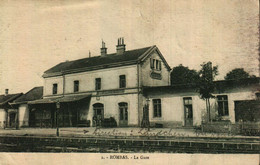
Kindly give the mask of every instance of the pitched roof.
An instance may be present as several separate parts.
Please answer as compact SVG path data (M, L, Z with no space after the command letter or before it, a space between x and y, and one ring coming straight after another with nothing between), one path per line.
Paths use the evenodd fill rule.
M260 77L255 77L257 78L248 78L236 80L224 80L214 81L214 82L216 86L216 91L214 92L223 92L227 90L227 89L240 88L241 88L249 86L255 86L255 89L259 91L260 91ZM181 84L169 86L164 86L148 87L144 87L144 94L150 94L161 93L159 94L166 93L173 93L192 92L196 92L197 86L195 83L190 83L192 84Z
M11 102L18 97L22 95L22 93L18 93L14 94L10 94L4 95L0 95L0 106L1 106L8 103L9 102Z
M56 103L58 102L63 103L68 102L66 103L71 102L73 102L81 100L88 98L92 97L91 96L91 94L82 94L84 95L80 94L82 95L65 96L58 97L52 98L45 98L37 100L27 102L29 103L27 104L43 104Z
M28 103L26 102L36 100L38 99L41 99L43 95L43 87L41 86L37 87L35 87L20 97L19 97L12 102L12 104Z
M116 53L104 55L105 56L97 56L89 58L85 58L77 60L65 62L63 62L45 71L43 77L48 77L62 75L62 73L72 73L84 71L100 69L105 68L135 64L146 55L146 53L153 49L154 48L156 48L156 46L152 46L148 47L126 51L121 55L117 55Z

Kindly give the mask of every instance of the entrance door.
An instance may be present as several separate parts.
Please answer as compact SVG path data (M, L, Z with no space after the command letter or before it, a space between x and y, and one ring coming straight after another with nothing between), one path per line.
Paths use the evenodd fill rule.
M184 101L184 114L185 122L185 126L193 126L193 114L192 103L192 99L191 97L188 97L183 99Z
M15 127L16 121L16 113L10 113L9 118L9 127Z
M123 127L128 125L128 104L126 103L119 103L119 126L122 126Z
M103 104L99 103L97 103L93 105L94 114L93 119L93 126L102 126L102 122L104 118L104 108Z

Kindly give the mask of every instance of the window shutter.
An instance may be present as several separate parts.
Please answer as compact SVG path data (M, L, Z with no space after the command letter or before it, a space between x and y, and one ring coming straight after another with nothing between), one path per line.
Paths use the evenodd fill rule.
M154 59L150 58L150 68L153 69L153 60Z
M161 70L161 61L159 61L159 70Z

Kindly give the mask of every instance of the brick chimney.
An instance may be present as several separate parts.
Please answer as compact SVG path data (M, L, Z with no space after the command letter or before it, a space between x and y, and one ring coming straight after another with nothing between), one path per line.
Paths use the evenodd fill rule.
M105 42L102 40L101 54L101 56L103 56L107 54L107 48L105 46Z
M117 51L117 55L122 55L125 51L125 47L126 45L124 43L124 38L119 38L118 41L118 45L116 47Z
M5 89L5 95L9 95L8 94L9 89Z

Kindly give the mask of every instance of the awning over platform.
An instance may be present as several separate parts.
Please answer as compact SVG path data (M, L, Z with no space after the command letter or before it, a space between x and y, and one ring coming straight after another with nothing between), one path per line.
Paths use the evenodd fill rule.
M59 97L45 98L37 100L27 102L29 103L27 104L47 104L60 102L61 103L68 102L72 102L79 101L86 98L90 98L92 96L89 94L87 95L79 95L65 96Z

